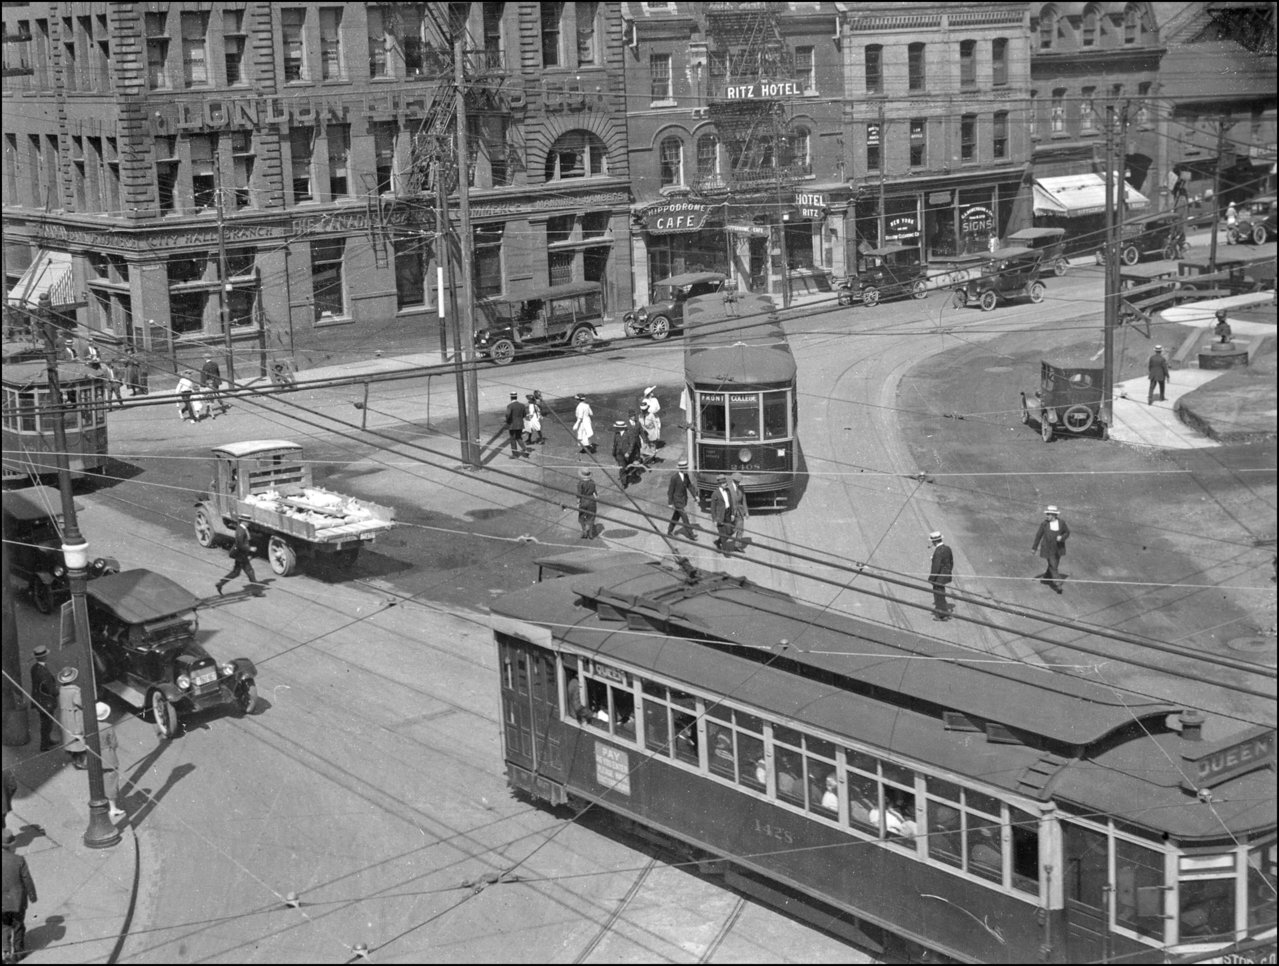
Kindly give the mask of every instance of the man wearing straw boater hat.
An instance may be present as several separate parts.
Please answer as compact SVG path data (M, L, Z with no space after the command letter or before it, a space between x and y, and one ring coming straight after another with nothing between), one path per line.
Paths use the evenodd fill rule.
M1032 552L1038 552L1046 561L1046 571L1039 578L1058 594L1062 594L1062 584L1058 569L1060 558L1064 556L1066 539L1069 535L1069 528L1061 518L1057 506L1048 506L1045 511L1045 518L1040 524L1032 545Z

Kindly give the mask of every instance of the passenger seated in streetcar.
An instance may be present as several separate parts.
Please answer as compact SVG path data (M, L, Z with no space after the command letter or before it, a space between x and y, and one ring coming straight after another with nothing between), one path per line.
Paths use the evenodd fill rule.
M762 757L756 761L755 768L755 779L757 784L762 787L766 787L767 781L767 771L765 761Z
M696 719L690 715L677 712L674 715L674 723L676 730L676 742L675 749L676 755L679 759L693 763L699 763L699 752Z
M803 792L801 780L798 776L803 771L792 755L784 752L779 756L776 780L778 795L796 802L803 803Z
M850 801L849 816L850 822L857 825L878 827L878 811L872 799L868 797L859 789L850 783L849 790L849 797Z
M981 826L977 831L977 837L972 844L969 857L970 865L979 874L994 873L997 877L1002 870L1002 857L992 829Z
M731 738L728 732L724 730L719 730L715 733L713 750L710 765L713 771L732 776L735 770L735 762Z
M838 791L838 787L836 775L832 773L826 776L825 783L825 788L821 798L821 808L832 813L837 813L839 804Z
M568 712L580 723L585 723L589 717L589 712L581 700L578 677L575 673L571 673L566 676L566 704Z

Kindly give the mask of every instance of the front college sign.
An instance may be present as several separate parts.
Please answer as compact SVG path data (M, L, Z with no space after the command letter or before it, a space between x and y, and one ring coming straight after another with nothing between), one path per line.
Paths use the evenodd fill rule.
M689 202L674 202L655 206L643 211L644 229L651 234L666 234L692 232L701 230L710 212L710 207L704 204Z

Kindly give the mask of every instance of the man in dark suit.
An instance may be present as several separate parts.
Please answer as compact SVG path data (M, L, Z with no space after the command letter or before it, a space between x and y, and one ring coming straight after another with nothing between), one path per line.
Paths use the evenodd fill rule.
M209 403L211 407L215 403L219 405L221 414L225 414L229 408L221 394L222 380L219 364L210 356L205 356L201 372L202 386L209 391Z
M1046 562L1046 571L1040 578L1059 594L1063 593L1058 569L1060 558L1064 555L1066 542L1070 531L1064 520L1060 519L1058 508L1050 505L1045 511L1045 518L1040 524L1032 545L1032 552L1037 552Z
M937 531L930 533L930 542L932 553L929 580L932 588L934 604L933 618L936 622L950 620L950 615L954 608L946 599L946 585L952 581L953 567L953 555L951 549L944 544L943 535Z
M727 557L732 551L734 543L734 503L727 485L729 480L725 474L719 474L716 478L716 488L712 494L711 501L712 517L717 529L717 538L713 544Z
M243 573L253 585L258 583L251 561L252 554L254 549L251 543L251 536L245 520L240 520L237 524L234 539L234 544L228 554L234 563L232 570L215 584L217 592L220 596L226 583Z
M37 901L36 889L25 859L15 853L15 835L6 828L0 836L0 886L2 893L1 907L4 924L13 930L13 948L19 959L25 949L25 914L28 904Z
M52 734L58 707L58 687L52 672L47 666L48 648L42 645L36 647L33 653L35 660L30 673L32 698L39 709L40 727L40 751L47 751L56 747Z
M682 524L683 533L690 540L697 540L697 536L692 528L690 519L686 508L690 495L696 500L696 488L688 472L688 460L684 458L678 461L676 471L672 474L668 483L668 504L673 510L668 526L667 535L672 535L678 523Z
M505 413L505 425L510 442L512 459L517 459L522 455L528 457L530 449L523 439L524 425L524 420L527 413L527 406L519 400L518 393L511 391Z

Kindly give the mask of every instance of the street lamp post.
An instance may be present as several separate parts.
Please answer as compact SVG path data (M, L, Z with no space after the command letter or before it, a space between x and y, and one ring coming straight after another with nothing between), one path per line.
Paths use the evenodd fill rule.
M81 687L89 784L89 822L83 837L84 844L91 848L108 848L120 842L121 834L110 820L109 805L105 792L96 706L97 696L95 669L92 654L86 600L87 575L89 563L89 546L79 530L73 497L65 430L65 402L59 388L57 355L49 294L43 293L40 298L37 312L43 333L52 413L45 412L52 417L61 501L63 514L62 547L71 596L78 677Z

